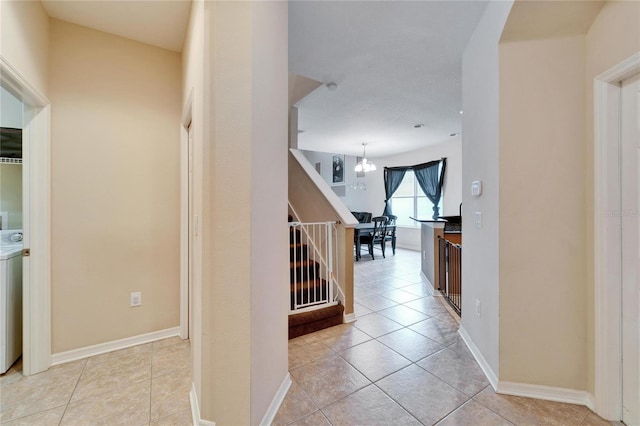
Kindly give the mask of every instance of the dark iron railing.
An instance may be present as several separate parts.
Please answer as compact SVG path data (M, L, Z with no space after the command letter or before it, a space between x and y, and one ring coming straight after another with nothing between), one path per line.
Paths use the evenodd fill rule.
M439 236L439 288L454 310L461 316L462 285L461 281L461 263L462 249L461 245L455 244Z

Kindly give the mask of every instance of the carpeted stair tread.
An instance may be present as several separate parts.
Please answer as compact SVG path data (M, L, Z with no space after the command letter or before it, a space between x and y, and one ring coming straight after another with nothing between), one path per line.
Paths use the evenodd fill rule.
M303 304L312 304L318 301L326 300L328 294L328 288L326 280L317 279L315 280L305 281L290 285L290 309L294 309L294 303Z
M313 280L306 280L301 282L295 283L290 283L290 292L299 291L302 289L319 289L326 288L327 281L323 279L315 279Z
M291 261L290 262L290 267L293 268L305 267L314 268L319 268L319 264L317 261L305 259L301 259L303 260Z
M299 282L302 280L307 280L317 278L319 277L320 268L320 264L318 262L310 260L302 260L295 262L290 262L290 282L294 282L294 279Z
M299 244L290 244L290 260L293 261L293 259L298 260L307 260L308 258L308 246L305 244L297 243Z

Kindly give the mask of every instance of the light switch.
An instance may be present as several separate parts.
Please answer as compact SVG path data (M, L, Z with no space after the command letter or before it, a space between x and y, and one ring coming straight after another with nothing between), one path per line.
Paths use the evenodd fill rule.
M480 181L473 181L471 187L471 195L474 197L479 197L482 193L482 182Z
M474 212L475 224L476 229L481 229L482 227L482 213L480 212Z

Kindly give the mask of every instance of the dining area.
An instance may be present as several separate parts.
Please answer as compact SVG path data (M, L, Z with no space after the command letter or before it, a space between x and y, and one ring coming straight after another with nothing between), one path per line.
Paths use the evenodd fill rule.
M390 243L393 255L395 255L396 249L396 224L397 216L391 215L384 215L373 217L371 212L356 212L352 211L351 213L359 222L354 228L354 240L355 260L358 261L362 258L362 250L363 246L367 247L367 254L373 260L375 260L377 249L384 259L386 256L387 241Z

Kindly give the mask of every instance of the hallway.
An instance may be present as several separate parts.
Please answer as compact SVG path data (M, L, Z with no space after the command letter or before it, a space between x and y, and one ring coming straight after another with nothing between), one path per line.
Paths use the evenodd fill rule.
M378 257L373 261L367 256L355 264L355 308L357 321L289 340L289 368L293 383L273 424L314 425L434 425L610 425L586 407L496 394L493 390L457 332L458 323L439 298L431 295L419 273L420 252L398 249L396 256Z
M293 383L274 421L274 425L463 425L565 425L588 426L609 425L586 407L496 394L457 333L458 323L440 301L430 295L419 273L419 252L398 249L397 255L373 261L367 256L355 264L356 283L355 290L357 321L289 340L289 368ZM23 378L19 362L0 378L0 424L5 425L77 425L102 424L187 426L192 424L188 395L191 384L190 363L191 351L189 342L175 337L52 367L47 372Z

